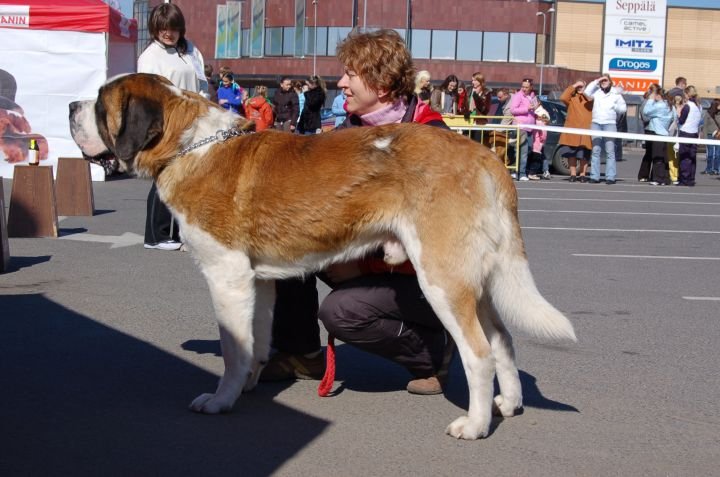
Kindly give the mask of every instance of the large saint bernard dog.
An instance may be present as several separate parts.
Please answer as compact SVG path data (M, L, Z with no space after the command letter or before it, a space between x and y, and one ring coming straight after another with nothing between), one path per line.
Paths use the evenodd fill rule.
M493 410L510 417L522 406L521 386L506 322L546 339L575 340L572 324L538 293L528 265L517 214L517 192L505 168L487 148L453 132L414 123L350 129L309 137L270 130L252 134L244 132L250 123L199 96L177 88L160 76L137 74L112 79L99 89L98 99L70 104L71 133L82 151L90 157L111 151L126 169L155 179L160 195L180 225L185 240L207 279L218 321L225 369L216 392L199 395L190 405L193 411L211 414L230 411L243 390L254 387L269 353L275 280L316 272L332 263L360 257L389 241L400 240L415 269L424 294L456 343L464 365L470 394L468 414L452 422L445 431L456 438L471 439L487 436ZM497 372L500 393L493 398L493 378Z

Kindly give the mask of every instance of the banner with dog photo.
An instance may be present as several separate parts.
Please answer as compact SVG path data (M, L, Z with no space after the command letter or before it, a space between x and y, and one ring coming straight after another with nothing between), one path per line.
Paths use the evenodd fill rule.
M137 37L136 21L125 18L121 13L99 0L27 0L19 2L0 0L0 177L12 178L15 165L28 163L28 149L31 138L36 140L40 150L40 164L56 166L58 157L83 157L70 135L68 105L72 102L96 97L98 88L109 78L117 74L135 71L135 44ZM92 180L104 180L106 173L102 166L92 164Z

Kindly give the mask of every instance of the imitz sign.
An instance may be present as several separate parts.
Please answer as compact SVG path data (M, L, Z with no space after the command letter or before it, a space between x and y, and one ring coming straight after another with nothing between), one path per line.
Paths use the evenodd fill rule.
M602 72L610 72L615 84L621 87L628 93L643 94L651 83L662 83L664 63L667 0L606 0L603 57Z

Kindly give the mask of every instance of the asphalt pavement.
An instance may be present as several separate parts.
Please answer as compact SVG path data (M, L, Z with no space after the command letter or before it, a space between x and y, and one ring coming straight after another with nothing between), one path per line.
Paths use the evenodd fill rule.
M0 476L98 476L130 475L303 476L332 475L367 476L483 475L536 476L717 476L720 463L720 381L717 377L720 345L720 179L699 174L696 188L654 186L636 182L641 150L627 150L615 185L570 183L564 178L517 184L520 196L520 217L532 271L543 295L573 321L580 342L569 346L549 345L515 331L514 335L525 403L523 415L494 421L488 439L460 442L444 434L444 428L467 408L467 386L459 358L453 362L447 394L420 398L404 391L409 375L400 367L342 344L338 345L336 396L318 398L314 381L266 384L240 398L232 413L219 416L197 415L186 408L199 393L213 391L223 367L208 289L189 253L143 250L142 243L148 181L128 177L94 185L96 215L60 218L60 239L10 239L10 271L0 276ZM5 202L8 207L12 181L4 180ZM698 172L705 167L704 156L699 155Z

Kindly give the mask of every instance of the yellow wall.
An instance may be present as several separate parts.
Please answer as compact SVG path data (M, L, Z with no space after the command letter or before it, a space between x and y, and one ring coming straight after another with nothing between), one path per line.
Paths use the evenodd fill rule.
M556 16L555 65L564 66L572 69L590 71L599 71L601 67L603 4L596 4L565 2L558 2Z
M666 40L666 48L664 86L668 88L674 85L674 79L679 76L685 76L688 80L688 84L695 86L700 96L705 97L720 97L720 92L716 91L716 87L720 87L720 10L706 10L671 8L668 12L668 22Z

